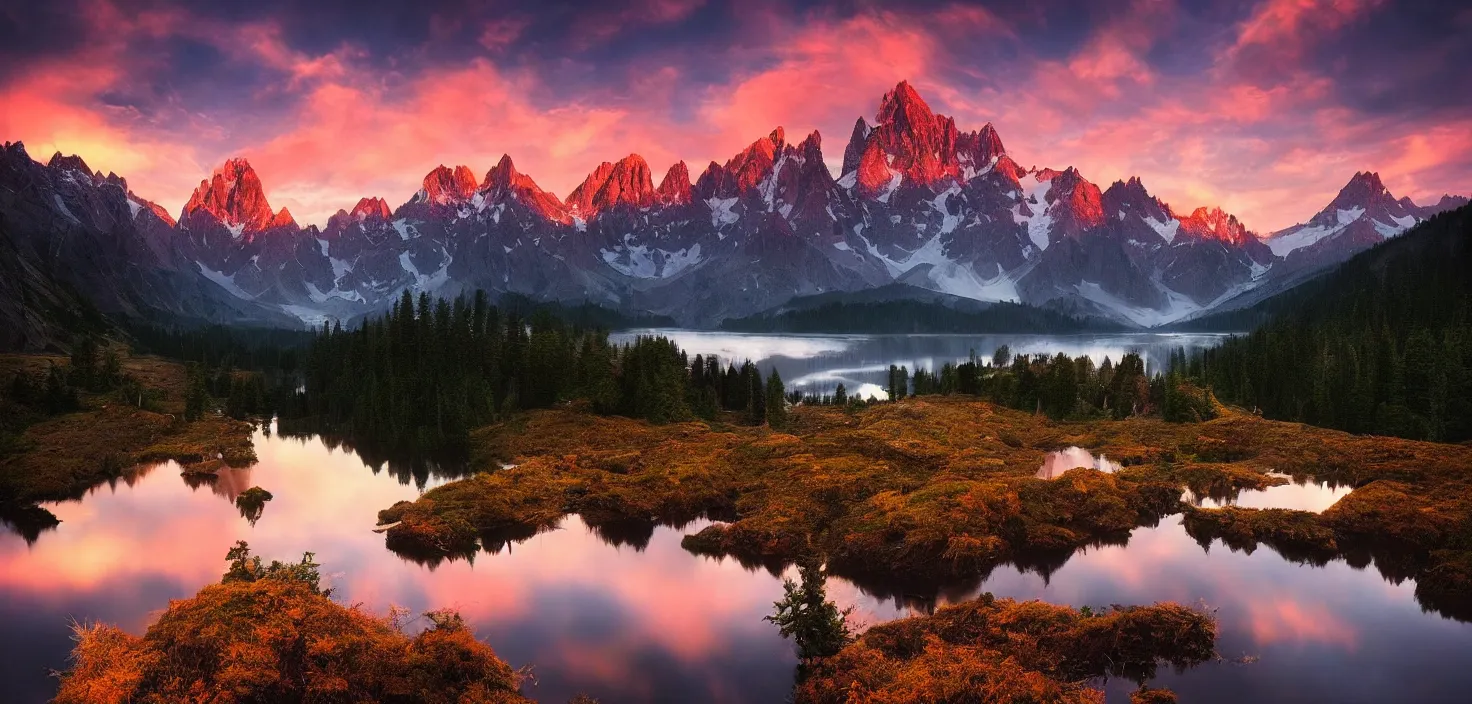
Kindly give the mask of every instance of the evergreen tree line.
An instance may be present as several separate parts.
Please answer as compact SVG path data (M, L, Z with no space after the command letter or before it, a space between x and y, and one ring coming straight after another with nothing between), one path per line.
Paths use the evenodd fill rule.
M152 354L187 363L197 363L212 371L237 369L287 375L297 373L303 351L314 335L310 331L213 325L200 327L167 327L142 324L129 327L127 331L136 354Z
M101 339L86 333L73 340L70 358L61 364L49 363L44 372L15 371L0 390L0 458L14 450L19 437L26 427L44 418L81 410L82 393L113 395L120 402L156 411L162 395L158 390L148 389L135 377L122 371L121 358L116 349L102 346Z
M1437 216L1410 232L1355 257L1313 286L1312 295L1289 293L1295 305L1273 304L1283 312L1256 330L1178 362L1182 374L1214 389L1225 401L1260 411L1266 417L1364 433L1453 442L1472 439L1472 273L1472 210L1466 207Z
M907 393L918 395L957 393L975 395L1002 406L1045 414L1054 419L1122 418L1159 412L1164 394L1164 379L1151 379L1147 373L1143 359L1136 353L1127 353L1117 363L1107 358L1097 367L1089 356L1070 357L1062 352L1055 355L1012 355L1004 345L994 354L991 362L984 364L973 355L965 362L944 364L939 371L916 369L913 378L913 389L907 387L909 373L903 366L892 372L891 398L901 398Z
M1089 356L1070 357L1062 352L1055 355L1013 355L1006 344L996 350L990 362L979 359L974 352L967 361L946 363L938 371L918 368L911 372L907 367L890 365L886 389L889 399L896 401L911 396L962 394L976 396L999 405L1044 414L1052 418L1080 420L1160 414L1172 422L1200 421L1215 417L1215 406L1210 390L1200 388L1180 374L1148 375L1141 355L1128 352L1116 363L1107 358L1097 367ZM842 384L832 396L805 396L805 403L842 405L854 403Z
M352 330L325 325L308 347L303 358L301 388L292 391L276 406L283 420L301 421L401 449L438 449L464 444L470 430L520 410L548 407L564 401L586 400L594 411L662 422L715 417L718 411L740 411L748 422L781 424L785 418L784 390L777 374L764 377L751 365L721 367L717 358L697 355L693 361L667 337L642 336L624 345L613 345L605 332L570 325L547 310L539 310L529 319L491 304L484 292L450 301L405 293L391 311Z

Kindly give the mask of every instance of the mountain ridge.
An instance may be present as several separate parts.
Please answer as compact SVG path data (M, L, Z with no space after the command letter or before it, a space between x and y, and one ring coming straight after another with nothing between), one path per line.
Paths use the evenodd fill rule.
M1358 172L1330 205L1300 227L1260 237L1232 214L1207 205L1181 216L1133 176L1102 189L1074 168L1022 168L991 124L963 133L953 118L935 113L913 87L903 81L881 98L872 123L860 116L844 148L843 172L835 178L824 162L821 133L814 131L795 144L779 126L720 164L712 161L693 182L683 160L672 165L656 188L647 162L637 153L598 166L564 199L543 189L505 154L480 180L469 167L439 165L427 173L418 192L396 208L375 195L331 216L325 228L299 225L285 208L273 212L260 179L244 158L231 158L201 182L175 224L156 206L130 194L121 178L88 173L81 157L56 155L40 169L78 188L119 185L132 215L155 214L137 236L153 255L132 264L174 275L199 277L266 317L286 314L310 326L385 309L404 289L450 296L476 289L548 300L588 300L617 310L671 316L683 325L708 326L768 309L794 297L878 288L896 281L978 301L1015 301L1073 315L1098 316L1134 327L1152 327L1203 314L1248 292L1304 278L1461 201L1450 195L1432 207L1395 199L1372 172ZM54 212L82 196L55 184L34 199Z

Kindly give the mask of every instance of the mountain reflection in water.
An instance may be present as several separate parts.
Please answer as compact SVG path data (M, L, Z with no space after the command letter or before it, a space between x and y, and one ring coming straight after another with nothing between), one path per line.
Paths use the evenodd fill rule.
M353 453L320 440L259 433L255 439L260 462L244 477L189 486L174 465L162 465L95 490L81 501L48 506L63 522L30 545L16 533L0 534L0 673L9 701L43 701L55 691L47 669L65 667L72 619L109 621L139 634L166 604L220 578L225 550L239 539L265 557L288 559L313 550L339 600L384 614L391 603L417 611L446 606L460 609L477 634L514 666L533 665L539 683L526 693L542 701L559 702L584 692L608 704L631 701L783 702L791 686L795 663L791 646L763 619L783 593L778 575L688 553L679 547L681 535L702 529L707 520L677 528L631 523L590 526L570 515L555 530L511 537L469 559L422 566L385 550L383 536L372 532L378 510L418 494L416 473L375 472ZM1189 701L1455 701L1472 686L1472 670L1462 662L1472 649L1472 626L1421 611L1409 582L1389 584L1373 569L1355 569L1339 559L1320 567L1292 563L1265 547L1246 555L1215 543L1205 552L1172 515L1155 527L1135 530L1124 545L1100 545L1074 555L1044 556L1022 568L1003 564L981 580L943 588L893 590L832 578L830 596L858 607L855 618L871 624L989 591L1006 596L1096 607L1167 599L1213 607L1221 621L1220 651L1225 657L1258 656L1254 664L1216 663L1159 678ZM254 528L228 502L231 493L254 484L275 496ZM1110 701L1125 702L1130 684L1109 683ZM1298 492L1332 491L1311 483Z

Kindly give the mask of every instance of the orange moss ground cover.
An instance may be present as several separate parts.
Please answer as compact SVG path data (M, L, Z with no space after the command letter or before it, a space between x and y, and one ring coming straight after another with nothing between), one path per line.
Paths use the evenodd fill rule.
M260 702L407 702L471 704L519 704L531 701L519 695L520 677L486 645L476 640L456 614L443 612L429 614L434 625L412 638L402 633L394 623L336 603L302 580L262 579L254 582L234 581L205 587L193 598L174 601L141 638L107 625L78 626L72 669L63 674L56 704L114 704L162 702L210 702L220 704Z
M412 556L457 556L553 525L566 513L580 513L593 527L623 521L683 521L703 513L731 520L685 538L687 549L776 566L815 553L844 576L934 581L979 575L997 563L1038 554L1065 554L1088 543L1121 539L1132 529L1184 508L1179 501L1183 484L1206 496L1281 483L1270 471L1361 486L1324 514L1296 516L1247 509L1193 510L1187 524L1199 528L1210 521L1235 526L1218 534L1239 549L1267 539L1294 559L1327 551L1341 555L1371 539L1415 558L1394 568L1398 574L1420 578L1423 595L1471 593L1472 513L1472 447L1363 436L1268 420L1229 409L1219 419L1197 424L1170 424L1157 419L1063 423L961 397L919 397L853 412L825 407L797 407L786 432L721 423L688 422L660 426L568 408L537 411L479 430L472 437L473 461L481 473L380 512L390 548ZM1051 482L1033 478L1048 451L1077 445L1128 465L1114 475L1078 468ZM500 461L518 465L498 471Z
M1117 608L1097 615L1035 601L1021 602L984 595L978 599L942 608L932 615L909 618L874 626L835 656L818 661L797 687L794 699L801 704L899 704L903 702L1103 703L1103 693L1088 684L1107 675L1142 682L1153 677L1159 664L1182 668L1213 660L1217 627L1211 616L1174 604ZM1143 690L1136 693L1136 701L1155 702L1175 701L1168 690Z

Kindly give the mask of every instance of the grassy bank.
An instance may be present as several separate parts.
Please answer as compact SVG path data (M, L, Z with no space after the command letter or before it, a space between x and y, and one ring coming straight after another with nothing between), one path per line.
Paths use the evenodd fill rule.
M852 412L824 407L797 407L786 432L731 424L694 422L659 426L567 408L532 412L473 433L473 464L486 471L380 512L390 547L405 555L429 558L463 555L548 528L568 513L579 513L593 527L639 521L679 522L703 514L730 520L685 538L686 549L776 568L807 556L818 555L836 572L880 589L974 577L1005 561L1039 565L1059 561L1082 545L1125 540L1130 530L1182 510L1181 489L1185 485L1201 496L1281 483L1270 471L1329 479L1361 487L1322 515L1236 509L1191 511L1186 524L1200 537L1208 520L1236 525L1219 535L1240 550L1261 539L1295 559L1333 555L1368 561L1391 551L1409 557L1381 570L1420 580L1422 603L1458 615L1457 595L1468 593L1468 559L1472 543L1472 448L1363 436L1267 420L1230 410L1207 424L1173 424L1154 419L1067 423L954 397L924 397ZM1048 451L1081 446L1128 466L1114 474L1078 468L1051 482L1033 478ZM1287 521L1276 537L1244 527Z
M193 422L183 422L187 372L182 364L152 357L124 357L121 371L135 379L148 400L143 406L123 392L79 394L79 410L37 419L23 429L0 457L0 504L28 508L36 502L75 499L100 483L119 478L138 465L172 460L206 471L211 465L247 466L256 460L251 441L253 425L211 413ZM11 380L17 372L43 376L51 365L64 366L66 358L31 355L0 355L0 379Z

